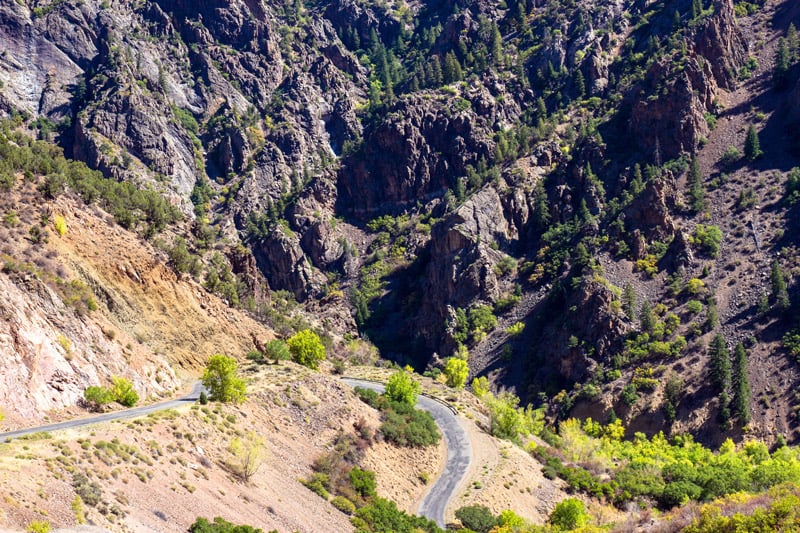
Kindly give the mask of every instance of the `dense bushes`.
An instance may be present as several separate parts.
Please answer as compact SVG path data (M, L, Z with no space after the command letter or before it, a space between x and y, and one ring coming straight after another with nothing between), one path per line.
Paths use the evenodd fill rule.
M109 389L101 386L90 386L85 389L84 394L84 400L96 409L112 402L116 402L126 407L133 407L138 402L139 398L138 394L134 389L132 383L127 379L113 375L112 380L112 385Z
M599 437L590 436L586 430L593 431L598 424L588 422L583 425L572 419L561 424L561 449L537 447L532 451L544 465L543 472L549 478L562 477L572 490L584 492L619 505L632 500L649 500L666 509L693 500L709 500L740 491L761 491L787 481L800 483L800 450L783 447L770 454L763 443L751 441L738 450L727 440L717 454L697 443L689 436L677 436L668 441L660 432L648 440L643 434L636 434L633 440L626 441L605 432Z
M316 370L321 362L325 359L325 347L317 334L310 330L306 329L298 332L287 340L286 343L294 361L300 364Z
M38 189L47 197L52 198L62 193L67 186L76 191L87 204L98 202L113 215L118 224L128 229L134 229L141 223L145 224L145 234L152 235L170 224L179 220L181 216L177 208L173 206L157 191L139 189L134 184L105 178L101 173L90 169L82 162L70 161L65 158L61 149L47 142L37 141L17 132L10 133L7 122L0 133L0 187L7 189L14 185L13 173L22 173L28 176L45 176Z
M371 503L358 510L352 520L356 533L374 533L391 531L398 533L411 533L417 531L424 531L430 533L437 533L441 531L432 520L422 517L409 515L398 509L395 503L384 498L376 497Z
M189 533L262 533L261 529L254 528L248 525L236 525L227 521L220 517L215 517L211 523L207 519L200 517L189 527Z
M468 529L480 533L487 533L498 524L498 520L493 516L491 512L486 506L475 504L476 505L465 506L458 509L455 513L456 518L460 520L462 525Z
M385 395L391 402L400 403L412 406L416 405L417 397L420 391L420 384L410 376L408 372L401 370L392 375L388 381L386 387Z
M586 511L583 502L574 498L567 498L557 504L549 519L550 523L558 529L568 531L575 529L587 523L590 517Z
M380 395L373 390L356 387L355 391L364 402L381 411L383 420L380 430L386 440L400 446L419 447L434 445L439 442L441 436L433 419L429 413L417 409L405 402L395 401L384 395Z
M701 507L700 517L682 531L688 533L713 533L727 531L795 531L800 529L800 488L793 484L785 484L770 490L767 495L757 497L738 495Z
M380 430L386 440L400 446L417 447L423 447L435 445L441 437L433 418L427 412L416 409L406 404L392 403L384 413L384 419Z

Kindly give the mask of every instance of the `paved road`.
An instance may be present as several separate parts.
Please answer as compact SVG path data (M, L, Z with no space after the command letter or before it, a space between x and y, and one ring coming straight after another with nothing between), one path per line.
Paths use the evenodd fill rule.
M116 420L142 416L154 412L178 407L187 403L197 401L203 388L201 383L197 382L189 394L181 398L155 404L102 414L92 417L18 430L4 433L0 433L0 441L19 437L35 433L44 432L49 432Z
M434 399L420 395L416 406L430 413L443 433L448 452L444 469L442 473L424 497L418 510L419 514L433 520L441 527L445 528L445 510L449 501L454 495L457 487L466 474L472 458L470 442L459 420L451 408ZM358 386L384 392L384 386L378 383L350 378L343 378L342 381L351 386Z

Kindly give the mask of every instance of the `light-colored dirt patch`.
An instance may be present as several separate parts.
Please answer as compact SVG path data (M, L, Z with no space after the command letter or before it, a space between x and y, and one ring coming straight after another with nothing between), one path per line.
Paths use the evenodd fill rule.
M485 433L473 424L464 424L473 446L473 462L459 494L452 500L447 513L448 519L452 520L457 509L466 505L479 504L487 506L495 515L506 509L511 509L519 515L537 524L544 523L556 504L568 495L561 489L563 482L549 480L542 475L541 466L533 457L515 444L497 439Z
M399 508L407 512L415 513L422 499L443 468L447 452L443 438L438 446L421 449L400 448L384 442L374 444L367 453L363 463L367 469L375 471L378 475L378 494L396 502ZM409 454L413 455L413 461L409 461ZM427 483L422 479L428 479Z

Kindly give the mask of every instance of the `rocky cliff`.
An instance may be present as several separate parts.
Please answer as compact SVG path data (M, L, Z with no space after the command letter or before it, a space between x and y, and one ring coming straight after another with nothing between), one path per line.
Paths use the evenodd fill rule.
M115 181L158 193L180 214L163 220L161 207L142 201L133 220L125 210L111 211L116 221L164 248L173 268L229 302L276 324L275 303L296 300L336 334L367 335L392 359L413 362L421 370L466 347L473 375L486 374L524 394L555 396L590 381L610 395L628 383L639 365L672 365L660 343L687 343L680 356L692 354L699 377L710 337L721 330L732 342L742 327L755 339L754 354L783 350L778 339L792 327L786 316L771 315L774 332L757 319L754 298L768 289L756 282L767 258L776 258L788 274L793 265L781 248L791 247L792 212L777 197L796 158L779 133L790 128L796 96L796 54L791 55L788 90L775 91L769 80L779 36L789 28L766 24L787 2L749 9L730 0L707 2L517 2L503 7L482 0L430 5L337 1L324 6L243 0L194 4L173 0L130 3L67 0L13 3L0 7L0 39L9 46L0 59L0 109L19 127L26 127ZM663 324L681 322L668 331L644 332L635 310L646 300ZM756 124L768 157L743 159L746 129ZM707 324L697 317L697 305L718 317ZM754 233L754 250L733 247ZM691 424L712 427L712 413Z

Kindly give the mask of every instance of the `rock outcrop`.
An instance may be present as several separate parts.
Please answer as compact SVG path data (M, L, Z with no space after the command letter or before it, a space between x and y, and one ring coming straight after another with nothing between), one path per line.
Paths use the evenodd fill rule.
M641 95L632 106L629 131L638 145L652 160L663 162L694 150L702 137L706 137L709 131L705 117L706 113L713 111L717 88L708 62L700 62L697 58L689 57L682 60L679 66L677 58L665 58L653 64L646 75Z
M661 163L685 153L693 152L702 138L707 137L709 130L705 118L706 113L716 113L716 99L719 88L730 90L734 88L738 71L746 58L746 48L735 18L732 0L716 0L713 4L713 12L703 20L695 31L691 49L685 54L678 54L660 59L649 68L644 81L634 97L629 124L629 131L639 147L651 160Z

